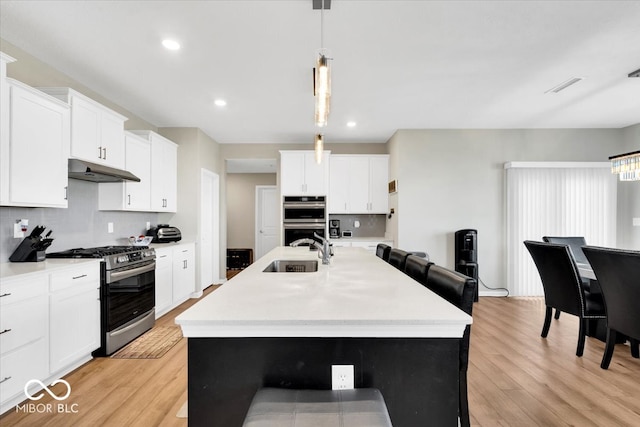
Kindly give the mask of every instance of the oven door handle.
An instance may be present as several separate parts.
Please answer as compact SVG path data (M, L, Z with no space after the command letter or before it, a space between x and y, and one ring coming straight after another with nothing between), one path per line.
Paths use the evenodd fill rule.
M114 271L108 273L109 275L107 282L110 283L125 279L131 277L147 272L155 270L156 263L154 261L150 263L140 267L119 272L120 271L112 272Z
M325 205L327 204L319 202L317 203L310 202L312 203L306 203L302 202L298 203L294 202L286 202L284 203L283 204L283 208L286 209L305 209L312 208L314 209L319 208L323 209L327 206Z
M284 229L309 229L324 230L324 223L284 223L283 226Z

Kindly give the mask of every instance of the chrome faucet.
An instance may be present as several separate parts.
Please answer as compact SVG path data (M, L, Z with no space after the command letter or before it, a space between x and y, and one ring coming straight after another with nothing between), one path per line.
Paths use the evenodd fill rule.
M314 233L314 236L322 241L322 245L314 239L310 238L304 238L296 240L290 243L290 246L296 247L302 244L308 244L314 246L319 252L318 257L322 259L322 264L329 264L330 262L331 256L333 256L333 250L332 246L329 241L318 234Z

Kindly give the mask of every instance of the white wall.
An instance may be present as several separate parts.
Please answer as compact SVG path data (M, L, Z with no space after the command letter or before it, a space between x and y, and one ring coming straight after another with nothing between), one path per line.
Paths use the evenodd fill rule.
M478 230L478 258L480 279L492 288L506 286L505 245L505 180L504 163L510 161L607 161L608 157L624 148L623 131L619 129L559 129L555 130L399 130L389 141L391 157L391 179L398 179L398 194L390 200L397 205L395 218L390 225L396 228L396 246L406 250L426 250L433 261L450 268L454 268L454 232L459 229L471 228Z

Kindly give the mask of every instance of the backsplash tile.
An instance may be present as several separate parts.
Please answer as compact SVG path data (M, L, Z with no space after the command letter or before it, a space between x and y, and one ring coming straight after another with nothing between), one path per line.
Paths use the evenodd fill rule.
M351 230L353 233L353 237L384 237L386 229L386 215L382 214L330 214L328 219L336 219L340 220L340 231ZM354 224L356 220L360 222L360 227L356 228Z
M68 199L68 209L5 207L0 207L0 262L6 262L22 239L13 239L13 225L17 219L29 219L28 235L36 225L42 225L48 228L45 232L53 230L51 237L55 239L47 252L54 252L77 247L86 247L110 245L128 245L128 237L133 235L146 234L146 222L150 222L152 226L158 223L158 214L151 212L128 212L98 211L98 184L74 179L69 179ZM108 233L108 222L114 223L114 233Z

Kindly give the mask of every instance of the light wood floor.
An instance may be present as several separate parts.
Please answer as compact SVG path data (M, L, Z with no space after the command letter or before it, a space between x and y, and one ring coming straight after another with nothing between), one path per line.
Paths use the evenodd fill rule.
M604 346L600 341L588 337L582 359L575 356L578 329L577 318L563 314L559 320L553 320L548 338L543 340L540 335L544 314L543 300L538 298L484 298L474 306L469 373L470 410L472 426L640 426L640 359L631 358L628 346L618 345L609 370L602 370L599 366ZM0 419L0 426L134 426L153 427L157 426L184 427L188 422L175 416L186 399L186 340L184 339L159 360L135 360L100 358L92 361L65 377L73 387L68 402L78 403L78 414L20 414L10 411ZM172 324L176 315L194 302L189 301L159 320L157 326Z

